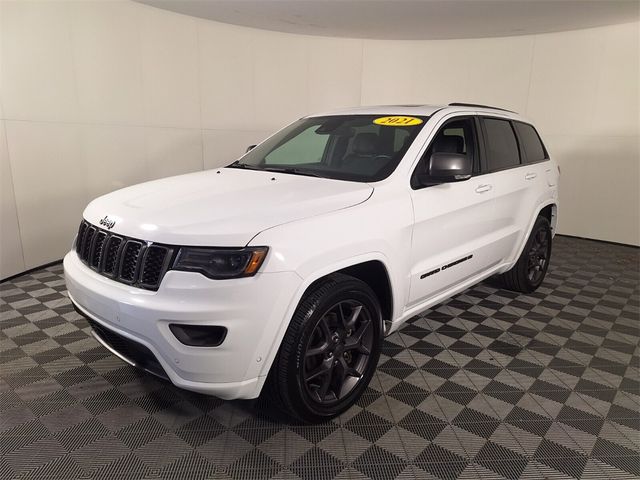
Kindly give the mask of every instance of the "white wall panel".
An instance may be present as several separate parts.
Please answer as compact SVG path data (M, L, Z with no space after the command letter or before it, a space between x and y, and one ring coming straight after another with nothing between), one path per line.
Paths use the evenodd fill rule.
M145 124L157 126L200 128L200 112L198 68L198 46L197 21L191 17L177 15L150 7L142 7L140 32L141 42L142 81L145 115Z
M77 91L82 119L89 122L130 124L139 125L143 123L143 116L140 27L141 23L141 14L145 7L131 2L115 1L111 2L71 2L71 34L75 64Z
M158 128L145 128L146 144L146 178L150 180L197 171L203 168L202 134L199 130Z
M593 99L594 105L590 133L616 136L623 135L633 135L637 137L640 131L640 103L639 70L640 56L638 49L640 42L640 24L635 23L610 27L601 32L602 44L602 55L599 61L597 90Z
M294 36L274 32L256 31L253 41L253 63L254 67L253 78L253 87L255 103L255 119L253 123L254 129L263 130L275 130L309 113L308 104L309 81L308 74L308 62L306 45L309 38L302 36Z
M442 41L389 41L322 38L265 31L205 21L123 0L78 2L0 1L0 118L6 119L7 153L2 153L2 246L0 274L59 259L68 248L84 206L92 197L135 182L225 165L277 129L306 114L362 104L446 103L460 101L494 104L525 113L534 120L563 169L559 232L640 245L639 178L640 81L638 72L640 37L638 23L534 36Z
M4 121L0 121L0 279L2 279L21 272L25 270L16 206L13 184L13 180L7 147Z
M4 1L0 3L0 56L3 111L4 118L56 121L73 121L77 119L78 110L71 38L69 34L69 11L65 3L49 2L26 2Z
M145 127L139 127L108 125L84 125L80 127L81 133L81 152L80 163L86 167L86 176L84 180L87 190L87 195L91 199L112 191L134 184L143 182L147 179L146 160Z
M219 130L204 130L203 135L204 159L204 168L207 169L215 168L227 165L241 156L246 152L247 147L258 143L267 137L271 133L267 131Z
M364 60L362 80L362 100L363 104L414 103L444 104L454 101L495 104L524 110L529 79L533 39L529 37L515 37L504 39L485 39L470 41L401 42L366 41L364 45Z
M391 42L372 40L366 40L363 45L362 68L361 103L365 105L426 102L424 94L421 101L414 93L420 89L414 86L421 82L416 77L416 57L418 47L415 42L407 42L403 41Z
M83 210L88 200L87 189L87 170L80 154L80 127L73 124L63 124L17 121L6 121L7 140L10 160L25 263L27 269L61 258L69 249Z
M526 113L539 124L545 134L581 134L589 131L595 111L594 99L597 87L603 48L603 38L601 29L539 35L535 38L534 53L532 64L531 82Z
M362 40L335 39L323 37L308 37L307 42L307 57L309 62L308 107L309 112L317 112L349 107L360 104L362 69Z
M468 86L466 100L473 103L495 105L525 113L531 72L531 65L534 43L534 38L530 36L484 39L476 41L471 44L465 42L466 56L464 60L469 66Z
M253 77L252 30L204 21L199 21L198 26L201 104L202 114L202 127L209 129L248 129L254 121L255 111Z
M639 245L640 241L640 191L637 186L640 181L640 150L637 137L609 137L605 136L591 137L583 135L547 135L546 140L550 150L561 166L560 191L561 207L559 213L558 232L597 239Z
M426 43L418 43L415 48L414 61L416 65L409 84L412 88L414 101L433 104L445 104L455 101L461 102L468 101L471 91L471 74L470 61L472 57L473 44L465 41L454 40L449 42L441 41ZM401 88L402 82L396 87Z

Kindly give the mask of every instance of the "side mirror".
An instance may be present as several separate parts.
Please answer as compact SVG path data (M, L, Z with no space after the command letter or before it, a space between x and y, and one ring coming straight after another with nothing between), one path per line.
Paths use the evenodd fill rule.
M249 145L247 148L245 153L249 152L251 150L257 146L258 145L253 144L255 145Z
M468 180L472 176L473 165L472 161L467 155L463 154L440 152L435 152L430 156L427 173L418 175L419 182L424 186Z

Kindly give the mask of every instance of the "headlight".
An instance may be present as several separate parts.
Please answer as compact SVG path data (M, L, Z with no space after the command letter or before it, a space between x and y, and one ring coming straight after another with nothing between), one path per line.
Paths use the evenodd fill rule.
M172 269L177 270L198 272L212 279L223 279L253 276L258 271L266 256L269 247L223 248L181 247Z

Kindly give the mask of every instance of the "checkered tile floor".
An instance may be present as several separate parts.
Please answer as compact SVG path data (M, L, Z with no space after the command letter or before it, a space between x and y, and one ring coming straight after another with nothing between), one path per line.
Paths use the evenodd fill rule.
M533 295L518 295L485 282L412 320L401 331L387 338L376 376L358 405L336 420L320 426L295 426L275 416L258 402L229 402L183 391L128 366L95 343L84 320L70 308L59 264L0 285L0 479L128 478L135 479L243 479L276 478L371 479L538 478L636 478L640 475L639 254L637 249L563 237L556 238L551 269L543 286Z

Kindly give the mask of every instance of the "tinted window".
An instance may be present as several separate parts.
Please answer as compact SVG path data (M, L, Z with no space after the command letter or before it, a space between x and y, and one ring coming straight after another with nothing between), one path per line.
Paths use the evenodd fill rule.
M329 137L328 135L317 135L315 132L318 126L312 126L287 142L276 148L264 157L264 163L268 165L278 164L282 165L313 164L320 163L322 159Z
M484 122L486 133L486 152L488 168L489 171L494 171L519 165L520 161L517 141L513 130L509 121L489 118L485 118Z
M394 132L394 150L398 151L405 146L405 142L409 141L410 134L409 130L397 129Z
M398 124L385 123L385 115L341 115L339 116L311 117L299 120L274 135L244 155L240 160L228 166L232 168L244 168L252 170L282 171L287 174L310 175L338 179L365 182L380 181L392 173L428 119L428 117L409 117L397 116L412 121Z
M530 125L518 122L515 122L514 124L523 148L526 162L529 163L537 162L545 159L546 157L544 148L538 135L534 128Z
M474 122L472 118L463 118L449 121L440 129L430 144L428 148L418 164L411 180L411 184L414 189L421 188L417 178L417 174L423 174L427 172L427 166L432 154L436 152L441 152L463 154L470 156L474 161L474 173L477 173L475 158L475 133Z

